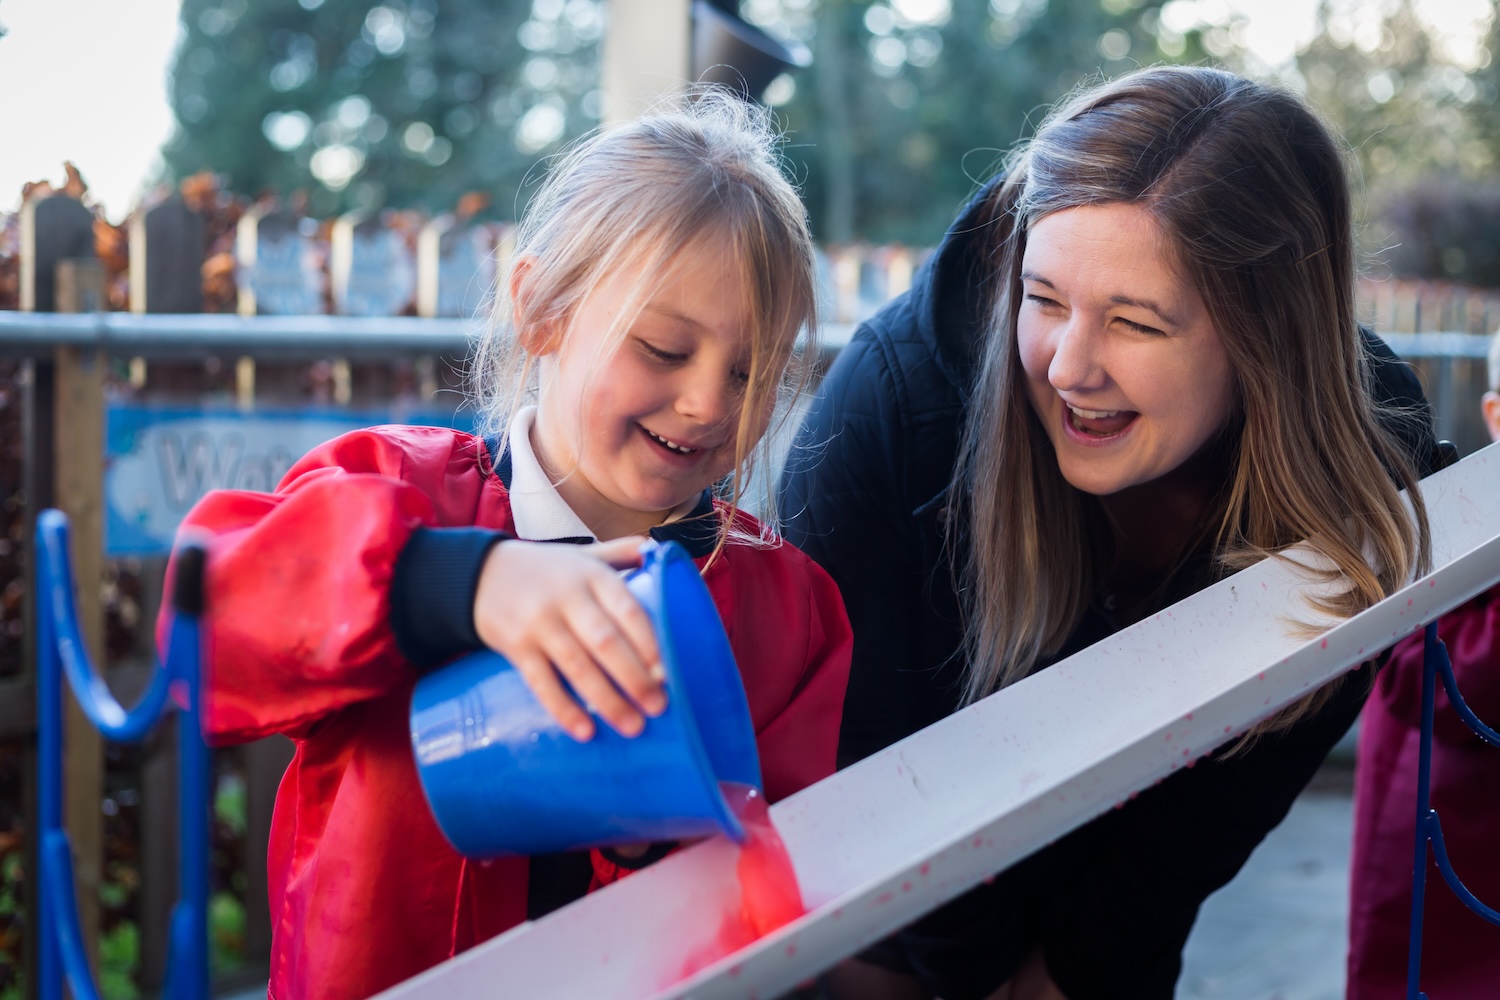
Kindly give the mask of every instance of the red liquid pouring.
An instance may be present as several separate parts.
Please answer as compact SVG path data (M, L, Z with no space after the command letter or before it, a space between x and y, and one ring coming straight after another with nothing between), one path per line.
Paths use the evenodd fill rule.
M755 940L799 918L805 911L794 872L783 843L770 819L765 798L753 787L725 782L720 785L721 793L743 825L746 836L737 864L737 875L741 890L743 919Z
M795 874L782 841L769 817L767 803L759 791L749 786L726 782L720 784L720 792L742 824L746 835L736 866L741 898L739 909L726 914L712 944L689 957L675 981L685 978L802 916L805 912Z

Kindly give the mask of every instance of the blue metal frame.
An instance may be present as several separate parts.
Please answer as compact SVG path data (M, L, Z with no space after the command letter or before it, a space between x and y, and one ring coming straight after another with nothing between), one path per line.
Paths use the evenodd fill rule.
M1500 927L1500 912L1479 901L1455 874L1446 852L1438 813L1430 806L1430 778L1436 680L1440 675L1450 702L1462 720L1486 743L1500 748L1500 734L1479 720L1460 695L1448 653L1434 622L1426 626L1425 639L1417 813L1407 991L1408 1000L1427 1000L1419 988L1426 867L1429 841L1443 880L1465 905L1490 923Z
M38 635L39 849L40 866L39 991L40 1000L61 1000L64 976L74 1000L99 1000L88 963L77 909L71 847L63 823L63 676L88 720L106 737L117 742L139 742L173 702L182 714L178 727L179 780L180 896L172 912L167 1000L203 1000L208 997L207 929L209 814L209 756L201 730L200 675L203 549L195 546L179 549L173 620L165 665L158 668L140 702L128 712L115 699L90 661L80 633L69 555L67 519L60 511L48 510L40 514L36 526Z

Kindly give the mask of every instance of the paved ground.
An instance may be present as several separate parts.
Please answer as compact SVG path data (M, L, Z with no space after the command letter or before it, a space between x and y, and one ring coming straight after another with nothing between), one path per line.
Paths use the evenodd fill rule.
M1287 819L1262 844L1236 878L1206 902L1184 954L1184 971L1177 990L1177 1000L1340 1000L1344 997L1348 882L1352 805L1348 775L1326 771L1294 805Z

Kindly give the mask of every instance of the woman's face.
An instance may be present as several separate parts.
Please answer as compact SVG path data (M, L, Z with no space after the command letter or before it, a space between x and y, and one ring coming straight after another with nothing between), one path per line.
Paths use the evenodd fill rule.
M1199 292L1177 274L1160 229L1146 210L1132 204L1114 203L1057 211L1038 220L1030 229L1022 265L1023 300L1018 317L1018 347L1032 405L1053 444L1063 477L1075 488L1103 497L1159 478L1185 462L1224 425L1234 406L1233 376L1226 353Z

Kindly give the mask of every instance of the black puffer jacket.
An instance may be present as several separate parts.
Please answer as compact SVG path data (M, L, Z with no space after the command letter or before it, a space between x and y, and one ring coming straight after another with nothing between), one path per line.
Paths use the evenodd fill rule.
M787 537L828 570L842 590L856 638L841 737L842 767L951 714L959 703L963 669L959 607L945 544L947 496L983 335L983 309L994 273L982 253L985 192L959 218L907 292L865 323L831 369L800 432L780 488ZM1049 971L1069 1000L1170 1000L1179 974L1181 951L1202 900L1233 877L1253 849L1282 818L1330 749L1356 717L1369 686L1364 669L1341 685L1338 695L1317 716L1228 760L1205 760L1095 820L911 927L866 956L916 973L945 1000L983 997L1009 977L1032 948L1041 944ZM1378 395L1420 414L1397 428L1423 476L1440 465L1427 405L1414 375L1377 337L1364 334L1377 356ZM1206 557L1187 567L1168 585L1164 605L1182 599L1213 578ZM1097 641L1120 627L1095 606L1070 641L1064 655Z

